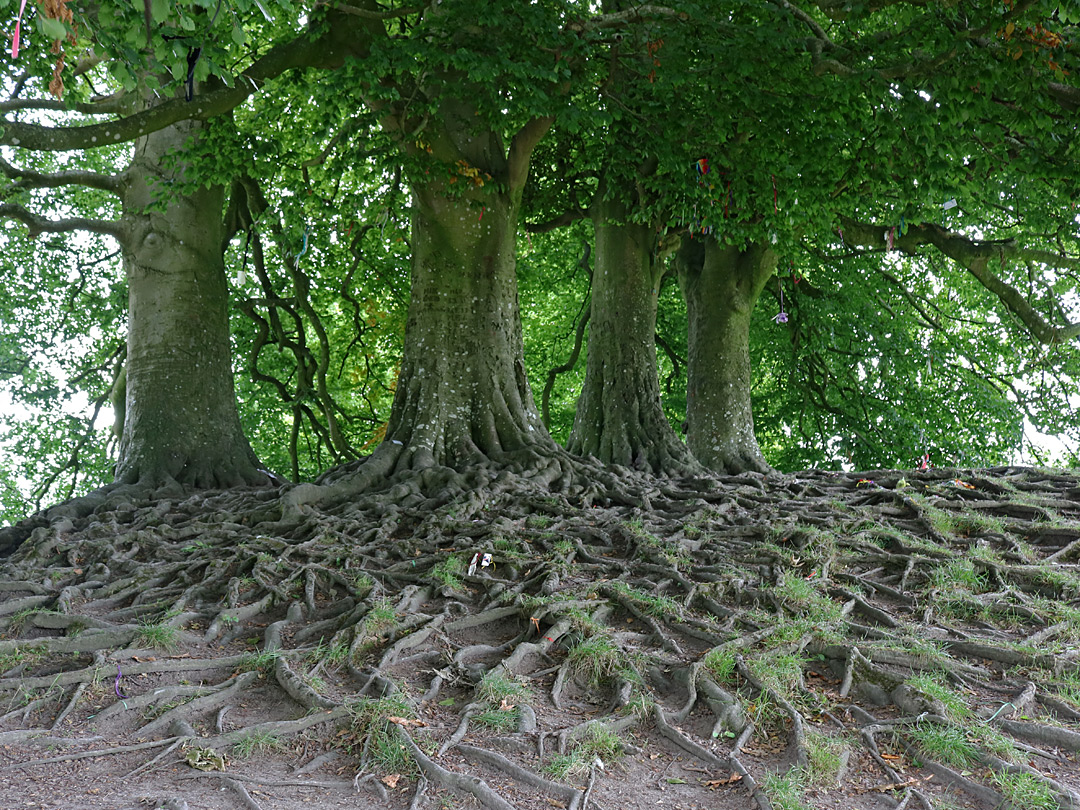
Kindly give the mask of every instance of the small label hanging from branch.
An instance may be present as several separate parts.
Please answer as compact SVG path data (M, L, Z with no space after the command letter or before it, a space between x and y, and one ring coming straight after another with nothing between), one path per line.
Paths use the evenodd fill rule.
M784 301L782 283L778 278L779 293L780 295L780 310L777 315L773 316L772 320L778 324L787 324L789 317L784 308Z

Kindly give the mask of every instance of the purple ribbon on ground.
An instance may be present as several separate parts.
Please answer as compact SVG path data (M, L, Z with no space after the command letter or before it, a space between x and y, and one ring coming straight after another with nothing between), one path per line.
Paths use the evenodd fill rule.
M120 683L122 676L122 672L120 668L119 664L117 664L117 674L114 685L114 689L117 696L122 699L128 697L120 691Z

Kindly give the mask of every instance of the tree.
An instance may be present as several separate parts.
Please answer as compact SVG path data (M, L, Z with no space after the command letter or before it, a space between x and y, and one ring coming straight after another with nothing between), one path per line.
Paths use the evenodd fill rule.
M203 88L190 105L177 99L94 126L59 129L21 120L8 121L0 140L27 149L58 149L126 139L191 115L201 120L231 109L268 79L296 66L334 67L338 99L320 124L332 129L364 109L392 147L413 195L413 302L388 441L372 471L443 465L461 467L488 457L532 459L557 452L538 423L525 375L513 267L516 226L531 155L545 132L616 131L635 148L626 165L645 166L642 195L622 176L598 225L619 225L627 235L645 223L666 225L671 235L702 232L737 252L773 252L781 268L810 253L824 261L849 249L841 232L906 233L913 222L922 234L941 213L941 201L958 194L965 202L950 223L952 233L985 251L1002 238L1017 239L1018 251L998 251L1006 266L967 268L1018 314L1026 297L1029 315L1016 315L1039 334L1037 314L1052 336L1070 333L1049 294L1023 292L1024 268L1010 259L1056 264L1056 295L1067 286L1074 247L1061 215L1074 183L1072 143L1051 125L1075 99L1060 68L1069 69L1062 38L1073 25L1039 2L1002 9L923 8L903 2L847 9L826 2L805 10L790 4L733 4L727 17L712 15L709 5L685 3L592 13L573 3L538 4L500 16L493 7L447 3L421 8L350 7L313 15L307 32L296 36L286 15L272 27L237 17L234 44L260 32L262 52L235 82L223 68L227 48L208 35L225 21L181 4L169 24L194 35L152 43L152 61L171 65L172 82L186 83L191 52L194 81L220 74L224 86ZM334 461L350 459L357 447L340 428L339 413L304 360L290 399L294 447L301 422L312 427ZM119 81L135 84L140 15L119 5L94 18L93 30ZM630 387L648 403L607 419L603 428L677 448L662 421L630 427L628 414L656 414L652 382ZM717 411L687 420L691 446L716 447L697 427L730 419ZM717 366L692 362L692 390L718 389ZM73 105L84 114L120 111L118 98L104 104L79 97ZM634 375L653 364L648 351L630 361L594 362L593 369L630 365ZM589 164L600 169L611 156L599 144L586 143ZM610 304L594 301L597 334L610 322ZM742 407L733 433L750 436L749 408ZM764 464L748 443L734 466ZM274 247L293 256L300 249L283 232ZM650 302L644 298L631 322L648 324ZM1002 200L1025 199L1024 217L1015 217ZM198 59L192 47L208 37L216 43ZM598 356L615 343L598 338L591 349ZM8 109L60 106L22 100ZM953 237L922 242L938 251ZM316 369L327 368L321 337ZM1032 183L1046 183L1050 193L1035 196ZM304 411L307 390L320 405ZM297 321L319 332L307 312Z
M592 205L596 261L592 277L591 306L586 373L568 448L573 453L592 455L603 461L658 473L685 472L694 468L693 461L670 425L661 406L655 343L657 302L666 262L661 253L660 236L653 224L633 222L628 209L619 198L609 199L606 184L602 182Z
M750 320L764 285L775 272L777 255L770 245L758 243L744 247L718 244L715 239L703 237L696 240L686 238L680 248L676 263L680 286L686 301L688 324L687 410L687 433L690 450L703 465L718 472L737 473L749 470L764 472L769 470L756 439L750 395L752 370L749 352Z
M230 237L223 220L224 188L230 177L196 178L183 153L198 143L204 124L184 120L194 113L201 118L230 109L258 87L257 82L298 64L332 64L339 59L339 33L318 38L307 34L282 44L249 68L240 89L211 89L195 108L180 107L177 99L161 103L149 101L165 83L160 75L143 72L123 61L113 61L109 66L139 90L93 102L74 103L77 112L94 115L137 110L115 122L63 129L15 123L11 128L24 136L13 141L29 150L94 149L99 142L114 143L139 135L132 164L116 175L77 171L46 174L5 165L9 195L32 189L82 185L118 196L123 209L118 223L83 218L57 221L39 216L20 203L4 203L0 215L26 223L32 238L42 232L87 231L112 236L121 244L130 297L126 359L122 375L117 376L119 400L123 401L116 477L121 483L155 485L176 481L201 487L265 483L274 477L262 470L241 429L233 387L223 255ZM186 104L194 101L199 53L189 61L185 88ZM15 110L63 109L58 103L32 100L9 105ZM75 27L70 14L41 18L44 30L59 23ZM50 84L50 91L60 96L64 85ZM154 55L161 60L163 44L163 39ZM107 33L106 43L121 29ZM85 73L99 60L91 59Z
M120 482L156 485L172 481L210 488L269 482L242 432L234 393L227 311L228 292L222 256L228 240L224 224L224 186L218 183L179 195L174 187L184 185L186 165L175 157L201 129L199 124L179 123L137 141L134 161L119 185L125 210L118 231L122 248L129 292L125 414L115 478Z
M589 210L595 236L595 265L592 281L586 373L568 446L570 452L594 456L602 461L663 474L691 473L697 466L664 415L661 402L655 346L657 306L664 275L667 271L664 214L669 213L650 185L656 172L658 146L649 127L639 129L635 122L649 119L659 109L668 87L643 80L661 40L649 40L640 24L625 37L620 30L609 45L609 64L602 81L596 120L603 134L593 133L586 147L600 177ZM609 2L602 7L609 16L643 13L625 3ZM648 18L668 16L652 7L644 11ZM635 147L626 154L620 146L633 138Z
M389 9L371 2L312 12L310 44L346 41L353 61L331 52L332 82L311 111L293 73L234 115L238 142L270 148L257 131L294 127L278 174L217 139L225 109L248 91L194 93L195 124L180 124L174 102L75 135L19 121L12 129L44 146L136 131L167 207L198 201L216 217L177 217L179 228L201 223L193 275L215 263L227 236L246 230L258 286L241 303L250 368L293 422L280 427L295 471L302 430L336 463L363 453L327 372L360 307L348 262L370 245L349 238L355 212L372 238L374 205L407 186L411 299L394 402L381 448L300 486L173 498L136 487L68 503L0 532L1 690L32 697L8 717L14 743L85 724L142 738L126 752L196 740L190 726L209 702L164 700L189 693L183 682L126 698L124 677L152 671L156 679L226 679L210 700L276 684L304 711L202 739L189 762L223 759L208 750L342 722L327 739L390 773L351 784L404 787L415 764L417 806L426 786L468 792L489 808L506 806L495 788L464 770L474 761L568 806L586 804L605 762L624 747L613 734L636 726L642 747L681 748L759 805L798 803L799 784L852 742L801 711L849 703L887 791L910 788L901 804L945 787L905 781L878 752L874 734L885 727L932 769L988 805L1080 805L1075 792L1055 776L1004 757L1012 746L1077 749L1071 684L1056 675L1077 663L1067 644L1048 657L1031 644L1075 635L1077 578L1056 562L1076 555L1076 476L1028 470L845 473L657 479L675 464L653 448L673 435L661 419L654 344L665 248L676 242L686 300L690 445L717 468L764 469L751 421L749 345L759 346L758 383L784 395L760 424L770 451L817 416L818 457L855 463L872 453L845 434L852 426L890 449L955 379L989 386L959 398L970 416L995 415L994 451L1011 447L1018 408L1007 408L1008 368L998 352L957 347L986 326L996 349L1012 350L1026 331L1056 351L1075 338L1068 297L1076 251L1072 135L1046 135L1042 114L1073 102L1068 86L1037 95L1051 29L1073 31L1038 1L988 10L979 4L730 2L604 10L582 3L442 3ZM569 456L545 432L531 401L516 283L517 234L531 163L548 131L575 138L584 127L589 158L595 263L590 319L594 325L577 438L608 441L610 466ZM549 694L534 696L567 749L544 765L590 775L585 793L532 773L534 759L459 743L482 723L533 740L521 678L551 675L550 658L563 659ZM187 641L196 630L201 644L263 637L263 653L231 662L187 654L164 666L138 648ZM794 769L779 779L769 763L743 762L742 749L763 726L790 725ZM981 98L942 131L930 117L950 97L951 77ZM116 661L115 703L84 705L103 660ZM1010 698L992 717L949 688L950 679ZM599 713L567 721L560 694L575 681ZM921 348L934 351L931 391L908 393ZM194 37L184 38L173 80L199 79ZM132 198L130 222L173 233L144 200ZM296 35L244 19L240 31L265 32L273 52ZM413 716L462 704L457 730ZM217 285L192 314L220 326ZM34 228L63 230L25 206L4 209ZM187 127L202 134L168 161L162 148ZM381 163L372 175L338 169L341 154ZM157 245L132 243L132 265L155 267ZM610 82L618 40L637 69ZM576 354L584 327L577 287L569 305ZM217 19L178 3L180 29ZM866 339L904 308L879 350ZM982 421L954 439L958 448L979 442ZM936 221L953 193L964 199L947 223ZM120 353L94 352L96 379ZM631 154L621 161L602 137L612 132ZM991 329L990 295L998 302L1006 330ZM551 249L543 266L567 268L566 253ZM118 6L128 37L139 11ZM130 700L154 710L133 724ZM22 167L15 182L56 182L35 175ZM239 774L227 784L252 805ZM1070 394L1072 367L1054 365ZM233 249L238 282L247 265ZM56 765L52 756L19 767Z

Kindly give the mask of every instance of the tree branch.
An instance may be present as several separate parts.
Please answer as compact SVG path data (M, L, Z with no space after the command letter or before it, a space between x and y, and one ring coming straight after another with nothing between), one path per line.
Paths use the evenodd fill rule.
M525 230L530 233L546 233L571 224L579 220L587 218L589 215L588 209L576 209L562 214L544 222L538 223L525 223Z
M83 231L112 236L120 241L122 230L118 222L80 218L57 220L51 220L37 216L19 204L0 204L0 219L15 220L27 226L30 239L36 238L40 233L67 233L75 231Z
M583 345L585 329L589 321L591 313L591 296L587 296L582 306L582 313L575 328L575 342L569 357L566 362L549 370L541 398L541 417L546 428L550 429L550 398L558 375L572 370L576 365Z
M35 151L73 151L129 141L186 119L206 120L235 108L269 80L292 68L331 68L342 64L347 56L360 54L367 41L345 15L324 28L325 32L314 38L307 30L291 41L274 47L233 80L231 87L225 87L200 95L192 102L177 98L124 118L90 125L70 127L52 127L0 119L0 145L16 146Z
M825 31L807 12L791 3L787 0L774 0L776 5L791 13L794 17L806 25L812 32L817 39L827 46L832 47L833 43Z
M584 21L571 24L568 28L572 31L597 30L619 27L651 17L669 17L681 20L689 20L689 14L668 7L652 5L642 5L624 11L609 13L590 18Z
M370 20L389 20L420 13L426 9L428 5L415 6L383 11L370 10L343 3L333 2L329 0L318 0L315 5L331 8L340 12Z
M119 114L125 107L126 95L110 95L97 101L81 102L73 105L66 101L54 99L12 99L0 103L0 113L24 110L47 110L52 111L77 112L89 115Z
M526 182L532 153L538 143L549 130L554 122L554 116L545 116L531 119L513 136L508 153L508 177L511 194L520 194Z
M997 257L1003 264L1006 259L1032 258L1036 261L1061 267L1078 267L1080 260L1039 251L1032 252L1019 247L1014 240L1000 241L977 241L930 223L911 226L905 235L895 237L896 247L909 254L915 254L919 246L932 245L965 269L1024 323L1035 339L1044 344L1062 343L1080 336L1080 323L1068 323L1062 327L1050 325L1020 291L988 268L990 260ZM859 244L881 246L884 242L889 228L864 224L842 217L845 239Z
M67 171L49 174L20 169L0 158L0 173L14 182L5 188L0 193L20 190L46 188L54 188L72 185L78 185L118 194L123 181L117 176L85 171Z

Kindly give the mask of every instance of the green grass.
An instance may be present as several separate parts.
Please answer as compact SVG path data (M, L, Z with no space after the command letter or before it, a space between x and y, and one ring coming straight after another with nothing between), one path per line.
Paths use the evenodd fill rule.
M268 731L255 731L243 737L232 746L232 753L236 758L245 759L255 755L279 751L284 749L284 745L277 735Z
M275 664L281 653L276 651L262 651L246 655L238 666L238 670L242 672L255 671L265 674L271 674Z
M43 649L36 647L19 647L0 655L0 674L5 673L14 668L20 665L33 666L40 662L47 656Z
M747 660L747 667L755 677L765 685L783 694L793 693L801 684L803 669L805 662L804 658L796 654L777 651L767 651L763 654Z
M931 587L947 593L957 590L962 590L974 593L984 592L987 588L987 581L984 573L977 571L972 561L967 559L955 559L934 569L930 581Z
M491 547L496 554L496 558L500 558L510 560L521 560L529 558L531 553L527 544L514 537L497 536L491 542Z
M375 580L369 575L362 572L356 572L352 578L352 587L357 597L362 599L369 595L375 586Z
M528 687L520 681L506 674L503 670L497 668L488 672L477 685L475 691L475 700L496 707L501 706L504 701L517 704L525 702L529 694Z
M946 716L955 721L963 721L971 718L972 712L968 704L960 694L946 685L946 675L936 673L923 673L907 679L906 683L928 697L940 701L945 709Z
M516 730L520 717L520 709L516 707L507 709L493 708L487 709L472 716L471 722L486 728L506 732Z
M784 774L768 773L762 781L761 787L771 802L775 810L810 810L803 800L803 795L805 776L799 769L793 768Z
M1073 572L1051 565L1040 565L1036 571L1034 577L1036 583L1052 590L1055 597L1062 598L1068 596L1074 596L1080 593L1080 578Z
M413 708L402 694L395 693L378 699L363 698L350 705L350 719L347 730L338 737L340 745L350 754L359 757L383 772L411 775L416 772L417 766L405 745L401 742L396 726L389 718L414 719Z
M844 761L844 756L847 746L844 740L817 732L809 731L805 737L806 748L808 759L808 766L806 770L806 778L813 783L820 785L836 784Z
M597 687L614 676L623 668L626 656L611 637L604 634L599 634L588 638L573 647L569 652L567 661L572 671L592 686Z
M822 627L838 625L844 621L842 606L821 592L814 583L796 575L786 575L782 583L776 588L775 593L785 606L800 618Z
M451 556L432 567L428 576L437 584L451 590L460 590L463 584L462 576L466 573L466 565L461 556Z
M475 701L484 705L483 709L472 716L472 722L491 729L502 731L510 731L517 727L521 714L521 706L527 704L531 695L527 686L517 679L510 677L501 669L495 669L488 672L476 687L475 694Z
M1080 675L1074 671L1063 673L1060 680L1054 685L1058 696L1079 707L1080 707ZM1053 679L1052 673L1046 673L1045 678Z
M959 727L947 726L927 722L915 725L908 732L912 740L927 758L951 766L963 768L975 764L978 752L976 746Z
M683 607L680 603L672 598L647 594L621 582L613 582L610 587L614 591L636 605L646 614L655 618L678 617L682 615Z
M578 777L589 773L598 758L606 768L620 757L623 751L622 743L617 734L608 726L602 723L593 723L577 738L572 740L566 754L553 754L545 765L542 770L557 779L565 781L572 777Z
M162 623L155 624L142 624L137 628L135 640L141 646L164 650L172 650L177 646L179 631L176 627Z
M313 665L323 662L332 666L340 666L347 660L349 652L349 645L340 639L329 644L321 638L319 642L307 655L308 661Z
M363 618L363 635L377 635L392 627L396 623L397 617L391 602L380 600L375 602Z
M552 550L557 554L565 557L576 550L576 547L573 541L563 539L555 541L552 545Z
M665 562L676 567L689 561L689 554L687 549L676 541L665 540L645 530L643 522L639 519L624 522L623 526L629 535L635 539L641 548L648 549Z
M712 648L703 656L702 661L705 668L714 680L722 683L733 678L736 667L736 650L726 646Z
M1032 774L1020 773L995 772L992 776L993 782L1008 802L1017 807L1026 810L1058 810L1059 804L1055 795L1051 788Z

